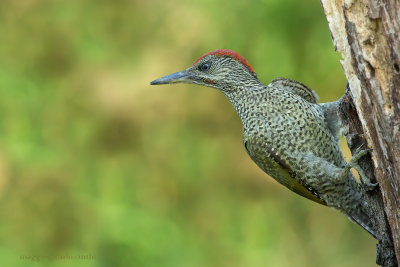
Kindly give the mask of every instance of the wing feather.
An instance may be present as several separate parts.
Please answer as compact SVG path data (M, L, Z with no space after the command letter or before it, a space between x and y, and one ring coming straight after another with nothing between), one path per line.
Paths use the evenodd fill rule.
M283 78L276 78L268 85L270 86L280 88L284 88L288 91L301 97L307 101L311 103L317 103L319 99L317 94L310 88L304 84L294 80Z
M254 140L250 138L244 142L245 147L248 153L254 162L265 172L277 181L292 191L304 197L321 204L326 206L326 203L321 199L316 191L308 185L304 185L299 182L295 179L296 175L289 163L279 156L279 153L276 149L268 147L265 143L261 143Z

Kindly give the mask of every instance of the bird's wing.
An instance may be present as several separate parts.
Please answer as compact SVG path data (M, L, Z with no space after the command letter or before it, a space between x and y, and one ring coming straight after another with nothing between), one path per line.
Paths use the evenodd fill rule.
M326 205L326 203L320 198L318 194L314 189L309 186L299 183L295 178L295 173L289 163L279 156L281 154L275 148L269 147L266 143L255 140L255 138L249 138L244 141L245 148L252 159L260 168L273 178L286 187L292 191L304 197L321 204Z
M307 101L311 103L316 103L319 99L317 94L310 88L302 83L298 82L294 80L283 78L277 78L273 80L272 80L269 86L280 88L284 88L285 90L297 95L301 97Z

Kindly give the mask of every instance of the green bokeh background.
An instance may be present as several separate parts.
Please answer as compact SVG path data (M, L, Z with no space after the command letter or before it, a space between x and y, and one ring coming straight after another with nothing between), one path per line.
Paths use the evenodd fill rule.
M172 0L109 0L0 0L0 266L375 266L375 244L372 237L337 212L304 199L290 192L265 175L248 157L242 145L242 128L239 118L222 94L213 89L191 85L150 86L149 82L166 74L186 68L203 53L220 48L236 50L249 61L263 83L282 76L302 81L316 90L323 102L336 100L344 93L345 79L339 61L341 56L334 51L327 23L318 0L260 0L254 1L212 0L194 1ZM58 256L92 255L91 259L50 259Z

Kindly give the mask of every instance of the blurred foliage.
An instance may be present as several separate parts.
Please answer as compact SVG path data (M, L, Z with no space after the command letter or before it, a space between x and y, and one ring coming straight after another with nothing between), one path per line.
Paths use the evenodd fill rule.
M219 48L234 49L247 58L264 83L281 76L302 81L317 91L324 102L338 99L344 91L345 79L339 62L340 56L334 51L328 27L319 1L279 0L238 1L218 0L191 1L131 0L108 1L104 0L1 0L0 5L0 192L0 266L26 266L34 263L49 266L374 266L374 239L337 212L301 198L279 185L259 170L246 154L241 142L242 129L239 119L226 99L214 90L196 86L148 86L151 80L187 67L203 53ZM57 260L45 258L63 256L92 255L94 260ZM37 256L42 258L24 260L23 256Z

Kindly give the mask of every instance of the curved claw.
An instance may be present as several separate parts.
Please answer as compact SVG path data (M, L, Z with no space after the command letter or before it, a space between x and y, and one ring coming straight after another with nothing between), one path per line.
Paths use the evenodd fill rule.
M360 176L360 179L363 185L365 186L366 190L371 190L375 189L378 185L378 183L372 183L370 178L368 178L368 177L358 163L359 159L367 154L372 150L368 149L364 149L360 148L363 146L359 146L356 150L353 157L351 158L346 167L348 166L352 168L356 169Z

